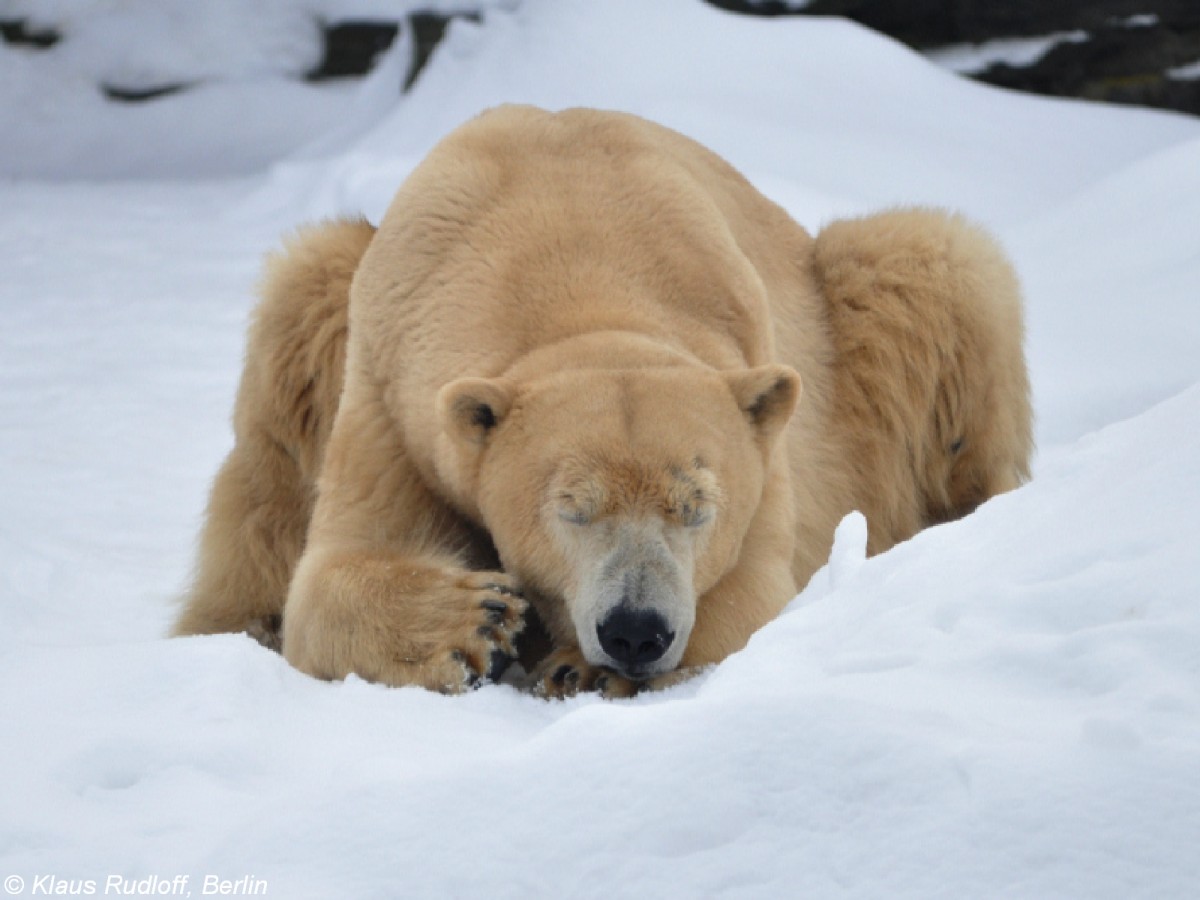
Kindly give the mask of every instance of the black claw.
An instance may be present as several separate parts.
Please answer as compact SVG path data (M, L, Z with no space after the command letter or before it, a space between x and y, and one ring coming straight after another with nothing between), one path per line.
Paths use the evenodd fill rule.
M491 653L487 676L490 681L498 681L502 676L512 662L512 658L500 650L495 650Z
M551 676L551 681L557 686L563 686L567 680L569 675L574 674L577 681L578 674L572 665L567 664L559 667Z
M491 625L482 625L478 627L476 632L478 636L491 640L495 640L496 636Z
M480 686L482 679L480 675L462 651L456 650L450 653L452 659L460 664L464 670L464 684L469 688L474 689Z
M609 681L609 676L605 674L601 674L597 679L595 683L595 690L602 693L607 689Z
M480 602L481 608L497 613L503 614L508 611L509 607L507 603L500 600L486 599Z

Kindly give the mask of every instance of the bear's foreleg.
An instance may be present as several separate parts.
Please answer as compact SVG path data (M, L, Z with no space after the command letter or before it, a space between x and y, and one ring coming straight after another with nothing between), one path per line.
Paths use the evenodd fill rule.
M516 655L515 638L522 628L526 602L517 594L513 580L502 572L471 570L469 562L484 555L472 546L478 534L429 489L407 455L392 422L377 400L358 400L349 388L330 440L306 548L293 577L283 618L283 655L299 669L320 678L339 679L351 674L395 686L414 685L454 694L498 675L506 663Z

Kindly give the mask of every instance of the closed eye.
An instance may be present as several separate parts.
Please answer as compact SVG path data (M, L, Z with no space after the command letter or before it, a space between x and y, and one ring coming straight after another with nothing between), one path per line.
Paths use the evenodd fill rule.
M690 471L677 467L671 467L670 472L673 482L667 493L665 500L666 513L676 522L687 528L698 528L707 524L711 521L717 509L720 493L713 474L705 468Z
M558 515L561 520L569 524L577 526L583 526L590 523L591 517L584 511L576 509L560 509Z
M710 507L706 506L699 507L686 504L678 510L678 518L685 527L692 528L696 528L707 524L712 518L712 511Z

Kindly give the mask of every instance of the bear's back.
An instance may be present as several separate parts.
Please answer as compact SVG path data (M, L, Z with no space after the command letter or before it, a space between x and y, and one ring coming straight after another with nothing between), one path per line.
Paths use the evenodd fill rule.
M533 349L578 334L608 330L632 331L658 338L718 369L760 365L774 358L769 296L795 281L809 236L717 156L673 131L625 114L576 109L554 114L526 107L500 107L472 120L442 141L401 187L356 278L352 315L363 320L363 334L387 336L389 373L408 369L427 390L462 374L495 377Z

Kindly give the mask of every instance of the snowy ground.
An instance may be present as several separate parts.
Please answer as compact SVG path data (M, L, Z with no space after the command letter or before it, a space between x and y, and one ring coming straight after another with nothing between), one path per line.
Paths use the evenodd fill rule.
M886 40L839 21L734 19L694 2L526 0L519 10L456 26L414 92L399 103L381 81L337 89L351 122L332 127L311 96L245 80L202 103L186 95L119 111L95 100L45 133L27 119L30 97L63 85L0 78L0 167L14 175L53 157L59 176L102 171L101 151L161 160L153 175L239 173L216 181L0 181L0 857L7 892L27 897L69 878L81 887L203 894L207 875L284 898L754 896L1185 898L1200 882L1200 307L1200 122L1171 115L1020 96L965 82ZM659 119L718 149L806 225L902 201L954 205L996 229L1013 255L1027 291L1040 450L1033 483L875 559L863 560L861 521L845 522L830 564L780 619L710 675L671 691L630 701L546 703L497 686L460 698L306 679L244 637L163 640L188 569L208 482L231 440L227 423L259 255L297 221L347 210L378 216L397 183L438 136L475 111L502 100L621 108ZM240 133L231 165L171 155L190 138L207 148L253 96L256 128ZM287 130L317 143L264 170L255 166L280 150L263 135ZM25 65L0 49L0 71Z

